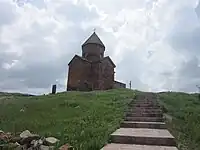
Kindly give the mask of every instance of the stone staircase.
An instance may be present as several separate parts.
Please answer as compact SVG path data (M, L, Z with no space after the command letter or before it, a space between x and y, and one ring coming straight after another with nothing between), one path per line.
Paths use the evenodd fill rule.
M115 132L111 134L111 143L102 148L101 150L177 150L176 145L175 139L166 128L166 124L164 123L163 114L154 94L150 93L146 93L142 95L138 95L136 101L134 101L129 104L129 108L126 112L125 119L124 117L124 122L121 123L120 128L115 131Z

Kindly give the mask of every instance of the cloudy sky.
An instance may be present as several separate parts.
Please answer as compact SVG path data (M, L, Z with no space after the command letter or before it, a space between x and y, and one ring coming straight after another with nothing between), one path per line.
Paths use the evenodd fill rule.
M50 92L52 84L57 83L60 92L66 90L66 82L68 67L68 63L75 53L81 55L81 45L92 33L94 28L96 28L96 32L104 43L106 47L106 55L110 56L116 64L116 79L128 84L131 79L133 88L145 91L162 91L166 90L192 92L198 91L196 85L200 85L200 70L199 66L200 62L200 6L197 0L100 0L0 0L0 91L17 92L22 92L38 94Z

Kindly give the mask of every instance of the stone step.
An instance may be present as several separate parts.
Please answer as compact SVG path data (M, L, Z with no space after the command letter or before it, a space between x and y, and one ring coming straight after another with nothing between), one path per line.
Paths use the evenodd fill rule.
M142 128L157 129L166 129L166 124L163 122L137 122L129 121L125 121L121 123L120 127L125 128Z
M124 115L129 114L148 114L146 113L153 114L164 114L160 111L139 111L131 110L133 111L128 110L124 112L126 114Z
M156 100L135 100L133 101L129 102L131 103L158 103L158 101Z
M129 117L163 117L163 114L161 113L143 113L140 112L136 113L126 113L126 116Z
M159 109L129 109L125 112L128 113L164 113Z
M162 112L162 110L157 108L146 108L136 107L134 108L130 108L126 111L131 111L142 112L140 111L145 112L149 112L147 113L152 112L157 112L155 111L160 112Z
M166 146L176 146L176 143L174 137L170 134L168 130L162 129L155 129L137 128L119 128L121 129L117 129L114 133L111 134L111 141L112 143L127 144L132 144L149 145Z
M172 146L162 146L146 145L142 145L126 144L121 144L112 143L108 144L100 150L179 150L176 147Z
M146 101L133 101L129 103L129 105L132 104L155 104L159 105L159 103L155 101L154 102Z
M164 120L164 118L160 117L125 117L125 121L132 121L145 122L163 122Z
M140 109L138 110L145 109L143 110L149 109L147 110L156 109L160 109L160 110L162 109L158 106L150 106L152 107L146 106L147 107L143 106L139 107L141 106L130 106L129 109Z
M130 104L129 107L159 107L159 108L161 107L157 104L138 104L134 103L136 104Z
M157 106L153 106L147 107L149 106L145 107L140 106L142 107L140 107L136 106L138 107L135 106L131 106L133 107L129 107L129 109L150 109L148 110L156 109L160 109L161 111L161 107Z
M148 98L145 98L141 99L135 99L135 101L157 101L157 98L150 98L152 99Z
M157 103L153 103L155 102L149 103L147 103L143 102L145 103L136 102L131 104L134 105L132 104L145 105L160 105Z

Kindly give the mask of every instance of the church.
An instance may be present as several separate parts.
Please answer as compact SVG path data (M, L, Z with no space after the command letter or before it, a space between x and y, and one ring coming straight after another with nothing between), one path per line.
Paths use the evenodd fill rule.
M72 59L68 64L68 74L67 91L85 91L102 90L106 90L114 88L125 88L126 86L125 84L114 80L115 72L114 70L116 66L109 56L104 57L105 47L105 46L95 32L82 44L82 56L75 55Z

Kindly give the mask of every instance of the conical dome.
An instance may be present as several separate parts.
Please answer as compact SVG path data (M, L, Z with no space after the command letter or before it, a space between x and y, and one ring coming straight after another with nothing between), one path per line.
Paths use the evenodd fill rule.
M100 39L95 32L85 41L85 42L82 46L89 44L98 44L104 47L105 47L103 43Z

